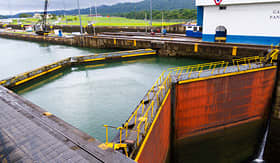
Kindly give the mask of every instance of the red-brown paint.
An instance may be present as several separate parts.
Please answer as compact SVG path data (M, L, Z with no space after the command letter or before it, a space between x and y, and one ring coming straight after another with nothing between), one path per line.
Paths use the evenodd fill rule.
M250 120L263 117L267 107L270 102L276 74L276 69L269 69L271 70L266 70L231 76L205 80L178 85L176 87L176 99L175 122L175 133L176 139L182 139L192 135L201 134L219 127Z
M171 113L171 95L169 94L165 103L163 106L162 110L159 115L158 119L157 119L149 137L146 143L138 161L138 163L161 163L166 161L167 156L170 145L170 141Z

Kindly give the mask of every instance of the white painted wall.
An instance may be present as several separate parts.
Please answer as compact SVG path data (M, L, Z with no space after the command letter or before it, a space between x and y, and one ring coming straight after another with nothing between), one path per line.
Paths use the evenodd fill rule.
M245 4L260 3L271 3L280 2L280 0L222 0L221 5L225 5L238 4ZM214 1L215 0L196 0L196 6L203 6L216 5Z
M280 37L280 3L275 3L273 4L263 4L233 5L227 6L226 10L219 10L219 6L210 6L204 7L203 33L204 34L215 34L216 27L220 25L227 27L227 35L237 35L260 36L275 36ZM278 16L278 19L271 19L271 16Z

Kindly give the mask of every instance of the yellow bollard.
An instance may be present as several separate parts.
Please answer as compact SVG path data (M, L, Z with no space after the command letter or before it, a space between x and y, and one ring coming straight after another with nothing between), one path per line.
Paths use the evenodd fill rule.
M117 43L116 38L114 38L114 45L118 44Z
M232 56L236 56L237 54L237 48L239 47L234 46L232 50Z
M197 42L194 46L194 52L197 53L198 51L198 46Z

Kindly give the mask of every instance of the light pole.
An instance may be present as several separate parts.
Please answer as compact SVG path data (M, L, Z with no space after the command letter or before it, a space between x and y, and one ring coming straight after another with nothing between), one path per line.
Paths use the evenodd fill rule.
M83 34L83 30L81 17L80 6L79 0L77 0L77 4L79 13L77 14L79 14L80 24L80 30L81 34Z
M150 0L150 24L152 27L152 0Z
M64 14L63 12L64 16L65 20L66 20L66 24L68 24L65 10L66 10L65 0L63 0Z
M145 21L144 19L145 23L145 30L146 34L148 31L147 26L148 26L147 23L148 25L147 20L147 14L145 10Z
M95 10L96 22L97 20L97 14L98 14L97 10L97 6L96 1L98 0L95 0Z

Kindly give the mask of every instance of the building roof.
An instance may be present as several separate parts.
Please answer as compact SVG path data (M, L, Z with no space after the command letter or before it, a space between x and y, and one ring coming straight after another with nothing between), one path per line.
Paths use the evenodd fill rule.
M221 4L222 5L227 5L244 4L248 4L265 3L274 3L279 2L280 4L280 0L219 0L222 1ZM196 6L212 6L216 5L215 2L215 0L196 0Z

